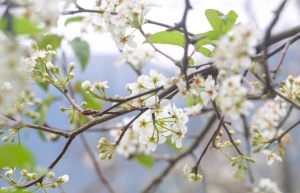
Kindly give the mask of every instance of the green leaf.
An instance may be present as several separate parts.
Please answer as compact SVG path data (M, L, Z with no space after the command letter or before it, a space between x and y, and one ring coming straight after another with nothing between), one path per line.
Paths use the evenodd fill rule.
M86 67L89 60L90 55L90 51L89 44L85 41L77 37L78 38L74 38L70 43L73 50L81 65L82 70L84 70Z
M212 51L205 47L199 47L197 50L197 52L199 52L203 55L210 58L213 56Z
M225 33L226 32L216 30L213 30L209 31L205 33L207 38L209 38L211 40L218 40L220 36L224 35Z
M176 45L182 47L186 46L185 45L185 41L184 36L181 32L173 30L174 31L163 31L153 34L148 37L149 39L152 43L163 44ZM146 41L142 42L145 43L149 43Z
M154 164L154 160L153 159L150 155L140 154L138 155L136 155L136 159L138 163L139 163L143 166L147 168L152 168Z
M79 22L83 20L85 18L82 16L75 16L77 17L72 17L67 19L65 22L65 26L66 26L71 23L75 22Z
M41 82L36 84L45 91L47 91L49 86L49 84L43 83Z
M6 167L6 166L11 168L16 167L24 168L28 168L32 169L34 166L34 159L30 151L28 150L24 147L19 145L6 144L0 146L0 168Z
M202 33L200 34L196 34L194 37L195 39L200 38L202 38L196 42L195 47L200 47L204 45L211 45L215 43L208 37L207 37L206 33ZM206 38L203 38L204 37Z
M94 110L99 110L103 107L102 106L99 99L97 99L86 93L88 92L82 88L81 85L82 82L80 81L79 80L76 84L76 86L75 91L76 91L81 94L81 97L82 95L84 101L87 102L87 106L86 104L85 108L90 108Z
M193 58L189 58L188 63L189 65L193 66L194 65L194 61Z
M34 120L34 124L39 125L43 125L46 121L48 110L50 106L56 99L53 95L49 94L45 99L42 104L39 105L36 110L40 115L40 117L38 119ZM41 139L45 141L46 141L46 138L43 131L38 130L38 133Z
M213 29L219 31L227 32L234 24L235 23L238 16L234 11L230 11L229 13L225 15L219 11L217 10L209 9L205 11L205 13L206 17Z
M39 34L44 32L45 31L39 28L27 18L23 17L15 17L13 18L12 19L12 28L13 34L20 35L29 34L27 35L32 35ZM5 33L7 30L7 24L8 26L7 19L4 17L2 17L0 21L0 30L4 31Z
M60 48L61 39L62 41L62 36L60 36L52 34L48 34L48 35L43 36L41 40L38 43L38 47L42 49L46 49L47 45L51 45L53 50L56 50L59 46Z

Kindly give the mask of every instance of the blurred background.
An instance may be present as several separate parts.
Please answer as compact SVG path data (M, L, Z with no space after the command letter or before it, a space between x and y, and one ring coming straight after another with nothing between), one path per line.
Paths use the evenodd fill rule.
M157 192L179 192L234 193L251 191L251 185L246 174L245 182L238 181L233 178L234 168L230 167L230 162L219 152L214 149L209 149L201 164L204 181L200 183L188 182L185 176L183 176L182 169L185 164L192 166L196 161L192 158L184 159L177 163L171 173L166 177L158 188ZM92 54L87 69L82 73L78 67L74 72L76 80L103 80L108 81L107 95L112 97L117 94L124 96L129 94L125 88L126 83L134 82L138 77L132 69L124 64L119 67L115 65L119 52L109 35L91 34L82 38L90 42ZM168 165L163 161L156 161L153 167L149 169L141 165L134 159L127 159L115 152L112 160L99 160L96 147L99 139L103 137L113 140L108 132L86 131L85 136L97 160L100 167L114 189L119 193L138 193L156 177ZM224 13L234 10L238 15L238 23L254 22L263 32L274 16L273 12L282 1L276 0L214 0L206 1L190 0L193 9L188 16L188 28L190 32L197 33L204 32L209 29L209 24L206 19L204 13L206 9L216 9ZM50 193L62 192L75 193L104 193L108 191L99 180L88 154L82 142L78 136L73 142L65 155L53 170L57 176L68 174L70 178L69 182L63 185L63 189L49 190ZM282 192L297 193L300 188L298 177L300 170L299 162L300 158L299 150L300 146L299 137L299 127L291 130L292 142L286 147L284 161L270 166L266 163L264 155L260 153L251 155L258 162L252 165L251 170L255 178L270 178L277 183ZM23 144L30 149L35 156L37 165L43 168L47 167L58 155L65 143L66 139L60 138L56 142L42 140L35 130L25 129L21 136ZM162 5L149 13L146 18L171 25L180 21L184 8L184 1L165 0ZM69 106L69 102L60 95L54 88L50 88L49 93L63 99L52 104L48 113L47 122L53 127L69 130L68 117L59 111L60 106ZM273 32L277 32L300 24L300 3L296 0L289 0ZM299 49L300 43L295 43L290 48L284 61L284 71L280 72L277 80L284 80L288 75L299 76L300 72L300 56ZM153 68L169 77L174 75L174 68L170 62L161 56L146 66L143 71L146 75ZM191 118L188 124L188 136L183 143L187 148L193 138L204 126L210 114ZM75 23L66 28L60 27L68 16L60 18L57 33L63 34L71 39L80 35L80 25ZM176 154L168 145L158 145L155 155L162 155L166 153ZM231 128L237 131L236 138L244 141L241 121L236 121ZM299 111L293 111L288 120L281 128L288 128L299 116ZM180 49L167 47L167 52L175 57L183 55ZM71 50L66 49L67 63L72 61L78 63ZM97 128L110 127L123 118L122 117L97 126ZM145 25L145 31L151 33L164 29L151 25ZM200 144L199 148L194 153L197 158L208 141L206 137ZM92 7L93 1L82 0L77 3L86 8ZM282 53L280 51L269 63L275 67ZM34 86L37 96L42 98L48 94ZM58 51L57 65L64 62L60 51ZM179 102L179 106L184 107L184 103L180 97L175 97L173 101ZM203 63L209 60L200 56L194 62ZM102 109L109 107L109 103L102 103ZM247 152L245 144L242 144L242 151ZM82 98L76 98L77 103L81 102ZM141 37L136 37L139 42L143 41ZM0 180L0 187L4 185Z

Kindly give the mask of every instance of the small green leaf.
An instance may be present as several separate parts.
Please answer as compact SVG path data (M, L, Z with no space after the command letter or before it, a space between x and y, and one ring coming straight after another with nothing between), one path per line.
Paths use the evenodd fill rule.
M197 50L197 52L199 52L203 55L210 58L213 56L212 51L205 47L199 47Z
M188 63L189 65L193 66L194 65L194 61L193 58L189 58Z
M136 155L136 159L138 163L139 163L143 166L147 168L152 168L154 164L154 162L153 158L149 155L139 154L140 155Z
M83 98L84 101L87 102L87 106L86 104L85 108L90 108L94 110L100 110L102 106L99 99L97 99L86 93L88 92L82 88L81 85L81 83L83 82L79 81L76 84L76 86L75 90L79 93L80 93Z
M220 36L224 35L225 33L226 32L216 30L213 30L209 31L205 33L207 38L209 38L211 40L218 40Z
M181 32L173 30L174 31L163 31L153 34L148 37L149 39L152 43L163 44L176 45L182 47L186 46L185 45L185 41L184 36ZM149 43L146 41L144 41L144 43Z
M31 168L31 170L34 166L34 159L30 151L24 147L19 145L6 144L0 146L0 168L6 167L6 166L11 168L15 167L26 168Z
M40 82L36 84L45 91L47 91L49 86L49 84L44 83Z
M85 18L82 16L75 16L77 17L72 17L67 19L65 22L65 26L66 26L71 23L75 22L79 22L83 20Z
M234 11L231 11L226 15L217 10L209 9L205 11L205 13L206 17L213 29L219 31L227 32L234 24L235 23L238 16Z
M193 37L196 39L201 37L205 37L206 38L202 38L196 42L195 47L200 47L204 45L211 45L215 43L208 37L207 36L205 33L201 33L203 34L198 34Z
M27 34L32 35L39 34L44 32L45 31L39 28L27 18L23 17L14 17L11 24L12 26L12 32L17 35L22 35ZM0 21L0 30L4 31L5 33L7 30L7 19L4 17L2 17Z
M86 67L89 60L90 55L90 51L89 44L85 41L77 37L78 38L74 38L70 43L73 50L81 65L82 70L84 70Z
M62 36L60 36L52 34L48 34L48 35L43 36L41 40L38 43L38 47L42 49L44 49L48 46L46 45L51 45L53 50L56 50L60 45L62 38Z

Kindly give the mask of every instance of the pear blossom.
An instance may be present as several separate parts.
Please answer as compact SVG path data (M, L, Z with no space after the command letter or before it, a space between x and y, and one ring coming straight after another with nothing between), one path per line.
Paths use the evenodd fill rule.
M116 65L119 66L124 63L127 63L131 65L136 69L140 71L141 69L155 57L155 51L151 48L150 48L145 45L143 45L136 48L129 48L123 51L119 57L117 58Z
M199 104L194 105L190 107L186 107L184 108L184 112L189 116L195 116L199 114L200 113L203 106L204 105L202 105L198 103Z
M242 87L240 82L241 78L241 76L237 75L235 75L224 80L222 83L218 98L218 101L221 111L230 116L231 118L235 120L239 118L241 114L248 115L249 109L253 108L253 103L250 101L246 100L247 90L246 88Z
M9 82L4 82L1 88L2 91L9 91L13 88L11 83Z
M143 144L147 145L148 149L155 152L156 148L158 142L160 144L165 142L166 141L166 137L161 134L157 134L157 133L152 134L148 133L147 137L146 135L142 135L139 137L139 141L142 145Z
M269 130L275 130L279 123L280 119L284 117L286 115L287 111L287 104L281 97L277 96L272 100L267 100L254 114L252 118L252 125L256 125L262 131L266 129Z
M262 153L266 155L266 160L268 165L271 165L275 163L275 161L279 161L282 162L282 158L274 153L275 152L271 152L270 150L265 149L261 151L263 152Z
M31 58L22 58L23 65L23 69L27 72L31 72L33 71L36 64L36 63L35 59Z
M92 84L92 86L98 89L105 89L110 87L107 85L108 81L94 81Z
M172 143L175 143L175 145L177 148L181 148L182 146L182 141L184 138L186 134L187 130L186 126L185 125L181 127L176 127L172 126L174 127L173 129L174 133L173 131L171 139Z
M83 89L89 91L94 89L94 87L91 83L91 82L87 80L83 82L82 83L81 85Z
M219 70L226 69L224 70L229 70L236 74L238 73L240 69L247 69L251 66L252 62L251 56L255 54L255 47L257 40L262 36L258 29L254 25L250 24L246 24L244 25L240 25L234 26L231 30L232 33L227 34L221 37L217 42L217 48L214 55L216 66Z
M216 86L215 81L212 77L213 76L209 75L206 80L205 79L203 91L200 92L201 99L203 100L203 104L206 105L207 105L207 104L210 100L214 100L216 98L217 94Z
M260 193L264 192L273 193L282 193L277 186L277 184L276 183L271 181L271 179L267 178L261 178L259 181L259 182L258 186L253 189L253 193Z
M192 168L189 168L186 164L183 169L183 174L187 177L189 181L198 182L199 182L203 180L203 176L199 174L194 172Z
M138 130L134 129L128 129L126 133L124 135L117 148L117 152L124 156L125 158L129 158L131 155L136 154L148 154L149 152L147 146L140 143L139 142L139 135ZM126 125L130 122L132 118L124 117L121 122L119 122L114 126L118 129L115 129L110 132L111 136L113 136L115 140L118 140L121 134L121 128Z

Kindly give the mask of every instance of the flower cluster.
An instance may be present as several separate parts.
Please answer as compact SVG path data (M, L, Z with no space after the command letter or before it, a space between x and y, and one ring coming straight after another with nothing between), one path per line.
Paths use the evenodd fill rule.
M53 60L56 55L56 52L52 50L52 46L48 45L46 50L42 49L39 49L37 45L33 43L34 52L31 56L31 57L22 58L23 66L24 70L29 73L30 73L33 79L38 82L48 83L53 85L58 88L65 90L67 86L71 79L73 79L75 75L72 71L75 69L75 63L71 62L69 66L69 71L67 75L67 77L63 78L61 76L60 68L52 63Z
M253 108L253 103L247 100L246 97L247 93L247 89L246 88L241 86L241 77L240 75L236 75L228 78L223 81L221 87L218 97L218 104L222 112L230 117L235 120L239 118L241 114L246 115L248 114L249 109Z
M259 181L258 187L256 187L253 189L253 193L260 193L264 192L265 193L265 192L270 193L282 193L277 186L278 185L274 182L273 182L268 178L261 178Z
M7 182L12 187L2 187L1 190L5 190L8 191L13 192L18 189L19 186L28 181L37 180L39 176L38 175L37 173L31 173L24 169L20 171L20 178L18 179L15 171L17 170L13 169L9 169L5 172L5 176L1 176L0 174L0 178ZM38 181L35 185L42 188L47 192L45 188L49 187L54 188L58 187L56 186L59 185L64 184L64 183L69 181L69 177L68 175L64 175L59 177L56 179L55 180L55 175L53 172L49 172L46 176L41 185Z
M165 142L167 136L171 136L171 140L176 146L178 148L182 147L182 140L185 136L188 128L184 125L188 122L188 117L181 108L177 108L174 103L173 106L170 105L168 100L163 100L159 101L158 97L156 95L154 98L155 103L151 105L153 107L147 106L152 109L150 109L140 116L133 124L133 129L139 133L139 142L147 145L148 149L155 151L157 145Z
M165 85L167 80L165 76L161 74L160 74L155 70L150 70L149 75L150 73L150 76L144 75L139 76L136 82L126 84L126 89L131 93L130 96L131 97L138 95L151 90ZM148 95L143 95L135 99L130 101L121 107L126 108L139 107L146 106L150 108L151 107L157 102L157 93L155 92L156 93L146 94Z
M91 94L93 97L101 99L106 99L106 96L105 89L109 88L108 84L107 86L107 81L95 81L91 83L91 82L87 80L83 82L82 83L81 85L83 89L87 91L87 93ZM95 89L100 93L98 94L93 91Z
M20 57L26 52L25 48L21 46L18 39L11 36L6 36L1 30L0 35L0 45L1 43L0 52L0 105L0 109L4 109L7 106L11 104L11 99L23 88L24 88L27 82L26 75L20 70L21 66Z
M275 152L273 152L269 150L266 149L262 150L262 153L266 155L266 160L268 165L271 165L275 163L275 161L279 161L282 162L282 158L274 153Z
M286 80L286 81L280 83L280 91L286 96L291 99L300 104L300 76L296 77L294 77L290 75Z
M217 41L217 48L214 54L214 57L216 65L219 70L228 70L234 73L238 73L240 69L248 69L252 63L251 56L255 54L255 50L254 45L257 43L256 38L260 38L260 33L254 25L249 24L245 25L239 25L232 28L230 33L223 36Z
M99 158L102 159L102 160L108 158L106 159L111 159L113 153L116 148L116 144L110 142L106 139L105 138L101 138L98 142L97 148L99 152L100 153Z
M132 67L139 72L141 72L142 68L153 58L155 57L155 52L154 50L149 48L150 47L142 46L137 48L131 49L127 49L123 51L123 52L118 58L116 62L117 65L122 65L120 64L126 63L130 65Z
M189 181L198 182L202 181L203 180L203 176L192 170L194 169L190 168L186 165L185 165L183 169L183 174L187 177Z
M272 165L276 160L281 161L284 154L282 148L282 147L291 140L289 134L284 135L282 139L280 140L281 144L279 149L280 157L275 154L275 150L279 147L277 146L271 151L266 149L262 150L269 140L275 137L280 135L282 133L282 129L278 128L280 120L286 115L286 111L287 103L283 99L278 96L276 96L273 100L269 100L264 103L256 112L252 118L252 145L257 147L251 150L256 153L262 151L263 154L265 154L268 165Z
M269 135L267 133L269 132L273 132L279 124L280 119L285 116L287 112L286 110L287 106L287 103L283 99L278 96L277 96L272 100L267 100L255 113L252 118L252 123L253 127L254 125L258 127L261 131L265 131L268 132L263 136L265 136Z
M101 26L101 20L105 22L107 29L112 35L113 40L116 42L117 47L121 50L123 49L125 45L129 45L131 47L136 47L136 43L133 40L134 36L130 34L125 33L128 28L138 28L146 22L144 18L146 14L153 5L155 5L148 0L135 0L119 1L111 0L106 2L108 3L106 5L102 4L99 10L105 11L104 14L99 15L100 19L97 20L98 25Z
M149 151L146 146L140 143L139 142L139 135L137 131L132 129L128 129L124 135L122 139L117 147L117 152L121 154L126 158L128 158L132 155L139 154L147 154L150 152ZM109 133L115 138L113 139L118 140L122 131L119 129L117 130L113 130ZM117 128L121 128L127 124L128 124L131 119L127 118L122 119L122 123L117 123L116 126Z
M45 28L49 28L55 26L58 19L60 15L60 6L58 5L62 2L59 0L41 0L37 1L33 0L18 0L17 2L21 5L25 7L27 9L23 9L20 13L25 16L23 17L28 17L33 21L41 25Z
M199 114L203 106L204 106L208 105L210 101L215 99L216 98L218 93L218 89L216 85L215 79L210 75L205 79L199 75L194 76L193 81L190 85L189 91L188 89L187 91L186 82L184 76L180 73L178 72L176 77L171 78L170 82L173 84L176 84L182 96L186 98L186 100L188 103L189 107L185 108L185 110L189 115L193 116Z

